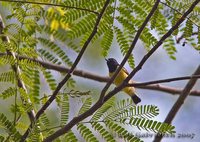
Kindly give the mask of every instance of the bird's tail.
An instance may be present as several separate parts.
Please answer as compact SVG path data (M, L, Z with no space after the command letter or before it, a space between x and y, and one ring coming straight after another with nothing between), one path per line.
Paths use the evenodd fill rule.
M132 99L135 104L139 104L137 103L141 102L141 99L135 94L131 96Z

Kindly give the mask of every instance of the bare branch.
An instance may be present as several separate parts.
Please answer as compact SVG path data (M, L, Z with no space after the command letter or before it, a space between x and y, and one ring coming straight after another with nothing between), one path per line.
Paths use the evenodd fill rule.
M175 40L177 41L175 42L179 43L180 43L180 42L184 37L186 35L183 34ZM192 35L197 35L198 33L199 32L196 32L192 33Z
M35 121L39 119L39 118L49 106L55 99L58 93L63 86L68 80L71 76L71 73L74 71L82 56L89 44L97 32L98 27L102 17L106 9L109 4L110 0L107 0L104 5L101 11L96 20L96 22L95 24L92 32L85 43L84 44L76 59L73 64L71 68L68 72L67 74L61 82L60 82L50 98L48 100L37 113L35 119ZM31 123L29 127L22 137L21 141L23 142L26 139L30 132L30 130L32 127L34 123ZM54 139L59 136L54 137L56 136L54 135L52 135L48 137L47 140L48 141L50 141ZM48 139L49 137L49 140Z
M57 65L43 61L36 59L23 56L19 55L16 55L16 57L20 60L26 59L31 61L39 63L42 66L47 69L54 70L60 72L67 73L69 70L70 69L64 66L58 65ZM157 84L149 85L144 85L134 86L137 88L148 89L158 91L160 91L172 94L179 94L181 93L183 89L181 88L176 88L162 85L155 83ZM102 76L89 72L77 69L75 69L73 73L73 75L74 75L85 78L100 82L108 82L110 78L105 76ZM200 91L198 90L194 90L189 94L192 96L200 96ZM0 56L4 56L9 55L6 53L1 53L0 51ZM138 83L140 82L136 82L136 84ZM176 81L175 79L174 81Z
M178 94L180 95L183 89L182 88L178 88L166 86L158 84L153 84L155 85L142 86L138 86L138 88L147 89L153 90L156 91L160 91L164 92L169 93L172 95L178 95ZM200 90L192 90L190 93L191 96L200 96Z
M95 11L93 11L89 9L82 8L73 6L69 6L61 4L46 3L42 2L27 1L15 0L0 0L0 1L5 2L13 2L17 3L18 2L28 4L35 4L42 5L53 6L65 8L72 9L80 10L89 12L94 14L99 15L99 13Z
M189 94L191 89L192 89L195 84L197 80L197 78L191 78L187 84L186 85L184 89L179 97L171 109L166 118L164 122L165 123L171 124L172 121L179 110L183 104ZM163 137L163 135L156 135L155 140L154 138L154 142L160 142ZM193 75L199 75L200 73L200 66L199 66Z
M175 81L185 80L193 78L197 78L196 79L200 78L200 75L191 75L193 76L189 76L179 77L171 78L159 80L150 81L146 82L138 83L128 84L125 86L135 86L133 87L140 86L145 86L153 84L162 83L170 82Z
M24 56L18 55L15 56L20 60L24 60L24 59L38 63L43 67L47 69L54 70L60 72L66 73L69 72L70 69L65 66L58 65L51 63L39 60L39 59L32 58ZM90 79L101 82L107 82L109 81L109 77L105 77L95 74L81 70L76 69L73 71L73 75L79 76L81 77ZM0 52L0 57L2 56L6 56L11 54L3 53Z

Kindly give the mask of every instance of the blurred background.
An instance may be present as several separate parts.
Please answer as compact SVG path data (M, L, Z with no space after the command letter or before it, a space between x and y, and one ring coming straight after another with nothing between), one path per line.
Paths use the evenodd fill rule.
M176 47L177 51L176 55L176 61L169 58L165 50L160 47L148 60L144 65L142 69L134 76L134 80L138 82L149 81L168 78L185 76L193 74L193 73L199 65L200 61L200 54L191 46L187 44L183 47L181 44L177 44ZM186 142L190 141L195 142L200 142L200 118L199 120L200 112L200 97L189 96L186 100L177 114L175 118L172 123L176 128L176 133L173 138L167 137L163 139L163 142ZM151 104L158 106L160 114L154 119L162 122L165 118L178 97L178 95L174 95L158 91L154 91L141 89L137 89L137 93L142 100L141 105ZM96 74L103 76L108 76L108 71L106 63L104 59L101 55L101 51L100 42L96 41L95 43L89 46L87 50L79 64L78 63L77 69L90 72ZM91 80L74 76L76 83L75 89L83 92L90 90L94 101L98 99L100 93L105 84ZM141 137L142 140L147 141L152 141L154 137L154 133L149 133L146 131L140 131L136 128L127 127L129 131L137 136ZM146 51L143 46L141 42L138 42L133 52L135 59L135 64L137 65L146 53ZM51 121L54 125L58 125L58 121L59 114L58 107L53 103L48 111L48 115ZM122 61L123 57L117 44L114 40L108 58L111 57L117 59L118 63ZM79 98L70 99L71 110L70 113L70 118L71 118L78 113L77 110L81 105L81 101ZM11 98L7 101L0 100L0 112L10 114L10 110L9 106L13 103L13 98ZM184 88L188 80L184 81L179 81L162 84L164 85L179 88ZM122 91L116 95L117 100L128 98ZM60 73L54 72L54 75L58 83L63 78ZM0 92L4 90L5 85L9 86L11 84L0 83ZM42 92L49 93L50 95L50 90L47 90L47 86L44 84ZM200 90L200 81L197 82L193 89L197 89ZM133 70L126 63L125 68L130 72ZM1 67L0 72L4 72L6 70L10 67ZM71 53L71 59L75 59L77 54ZM13 116L8 116L9 118L13 118ZM66 48L63 44L62 48ZM113 85L110 89L111 89L115 86Z

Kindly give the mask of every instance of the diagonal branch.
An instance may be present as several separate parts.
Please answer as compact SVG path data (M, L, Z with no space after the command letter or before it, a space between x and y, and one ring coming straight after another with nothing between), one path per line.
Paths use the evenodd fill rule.
M36 122L39 118L49 106L55 99L60 90L63 86L68 80L71 76L71 72L72 74L73 72L74 71L82 56L89 44L97 32L98 27L102 17L103 17L103 15L106 9L109 4L110 0L106 0L106 1L101 11L96 20L96 22L94 26L93 30L86 42L84 44L81 50L73 64L71 68L68 72L67 74L61 82L60 82L50 98L48 100L37 113L35 119ZM26 131L22 137L21 141L25 141L25 140L29 134L32 127L33 127L34 123L31 123L29 127Z
M54 6L64 8L73 9L85 11L98 15L99 15L99 13L95 11L93 11L89 9L72 6L69 6L61 4L46 3L42 2L28 1L14 0L0 0L0 1L5 2L9 2L7 3L11 2L10 3L12 2L17 3L18 2L28 4L36 4L41 5Z
M173 95L174 94L180 94L182 92L182 88L176 88L163 85L156 84L161 82L154 82L154 84L150 85L144 85L140 84L135 86L137 88L147 89L169 93ZM54 70L59 72L66 73L69 71L69 68L65 67L66 66L57 65L36 59L23 56L19 55L16 55L16 56L19 60L23 60L25 59L38 63L43 67L47 69ZM74 75L85 78L100 82L108 82L110 78L105 76L102 76L89 72L83 70L75 69L73 73L73 75ZM200 91L198 90L192 90L190 93L191 96L200 96ZM2 56L6 56L9 54L5 53L1 53L0 51L0 57ZM169 80L173 79L175 81L177 80L172 78ZM136 84L138 83L140 82L136 82Z
M107 90L114 80L116 76L119 72L120 68L122 68L125 63L130 55L137 41L138 40L141 33L151 17L156 10L158 6L160 0L157 0L154 5L152 9L146 18L141 27L138 31L133 41L133 43L130 48L120 66L113 76L106 85L103 89L102 91L99 99L89 110L78 116L73 118L69 123L62 128L57 131L48 137L44 140L46 142L51 141L67 132L75 125L79 122L83 120L94 113L95 111L103 105L106 100L105 101L104 96ZM112 90L113 95L120 91L121 88L117 87L113 92ZM109 2L109 0L106 1Z
M189 94L191 89L192 89L195 84L197 80L197 78L191 78L187 84L186 85L184 89L179 97L171 109L166 118L164 122L165 123L171 124L172 121L179 110L183 104ZM163 137L163 135L156 135L155 140L154 138L154 142L160 142ZM200 66L199 66L193 75L200 75Z

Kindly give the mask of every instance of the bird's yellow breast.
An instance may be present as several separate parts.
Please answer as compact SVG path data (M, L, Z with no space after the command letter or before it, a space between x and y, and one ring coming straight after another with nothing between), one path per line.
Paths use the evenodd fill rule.
M117 76L114 81L114 84L117 86L121 84L126 78L128 75L123 69L122 69ZM127 87L122 90L131 96L134 94L135 94L135 90L134 87ZM109 73L109 76L112 77L114 73ZM133 83L132 79L131 81L130 79L129 83Z

